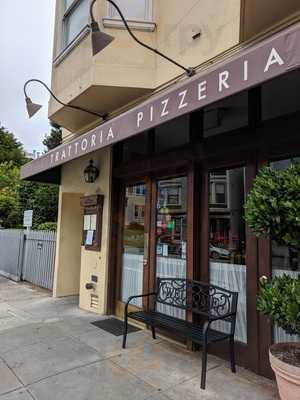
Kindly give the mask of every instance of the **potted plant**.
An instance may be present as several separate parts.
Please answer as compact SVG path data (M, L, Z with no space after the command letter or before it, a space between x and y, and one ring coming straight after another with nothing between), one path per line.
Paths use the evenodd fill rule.
M295 163L285 170L277 171L267 167L262 169L258 175L251 191L248 196L245 207L246 211L246 220L250 228L257 237L266 236L280 246L287 246L290 253L297 254L299 261L300 243L300 163ZM269 279L265 277L260 278L260 292L257 305L259 311L268 316L272 322L282 328L289 334L300 335L300 271L298 276L286 274ZM300 342L292 343L280 343L272 345L269 352L271 366L276 376L280 395L282 400L300 400ZM298 268L299 262L292 266L293 271Z

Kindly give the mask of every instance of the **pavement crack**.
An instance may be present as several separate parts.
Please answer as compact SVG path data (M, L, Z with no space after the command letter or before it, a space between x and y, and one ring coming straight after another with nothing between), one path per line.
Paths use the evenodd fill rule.
M3 363L10 371L16 378L20 383L23 386L21 387L25 387L25 385L21 379L9 365L6 361L6 360L1 357L1 356L0 354L0 358Z

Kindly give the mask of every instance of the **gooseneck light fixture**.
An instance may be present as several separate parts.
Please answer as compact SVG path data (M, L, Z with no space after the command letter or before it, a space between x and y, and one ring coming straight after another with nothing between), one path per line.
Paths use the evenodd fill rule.
M90 4L91 31L93 55L95 55L109 45L115 38L101 31L98 23L95 19L93 12L94 3L98 0L92 0ZM117 11L121 18L128 32L133 39L139 44L149 50L160 56L184 70L186 74L190 77L195 74L195 70L190 67L186 67L177 62L158 50L144 43L136 37L130 28L122 12L119 7L115 2L111 0L106 0L112 4Z
M42 81L38 79L29 79L29 80L25 82L23 90L24 90L25 100L26 102L26 106L29 118L33 117L42 107L42 105L35 103L33 103L31 99L27 94L27 85L33 82L41 84L50 94L58 103L69 108L70 108L84 112L102 118L104 121L107 117L107 115L103 115L93 111L86 109L82 107L66 104L57 98L55 95L46 84Z

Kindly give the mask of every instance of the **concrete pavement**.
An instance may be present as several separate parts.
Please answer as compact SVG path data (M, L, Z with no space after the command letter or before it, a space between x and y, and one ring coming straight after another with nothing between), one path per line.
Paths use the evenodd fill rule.
M190 353L181 346L161 338L154 341L149 333L144 331L128 334L128 349L121 351L121 339L105 332L89 323L102 317L78 309L77 298L53 299L47 291L41 290L25 283L15 283L0 277L0 400L125 400L183 400L214 399L263 400L278 399L276 387L271 381L259 377L239 367L236 375L231 373L226 362L213 356L209 357L207 381L207 388L204 392L199 389L201 355L197 353Z

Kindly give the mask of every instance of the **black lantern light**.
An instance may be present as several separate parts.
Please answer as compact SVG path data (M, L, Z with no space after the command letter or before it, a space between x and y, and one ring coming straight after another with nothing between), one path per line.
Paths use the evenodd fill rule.
M97 169L94 165L93 159L92 161L91 159L89 165L85 168L84 173L84 178L86 183L94 183L98 177L99 176L99 172L98 167Z

